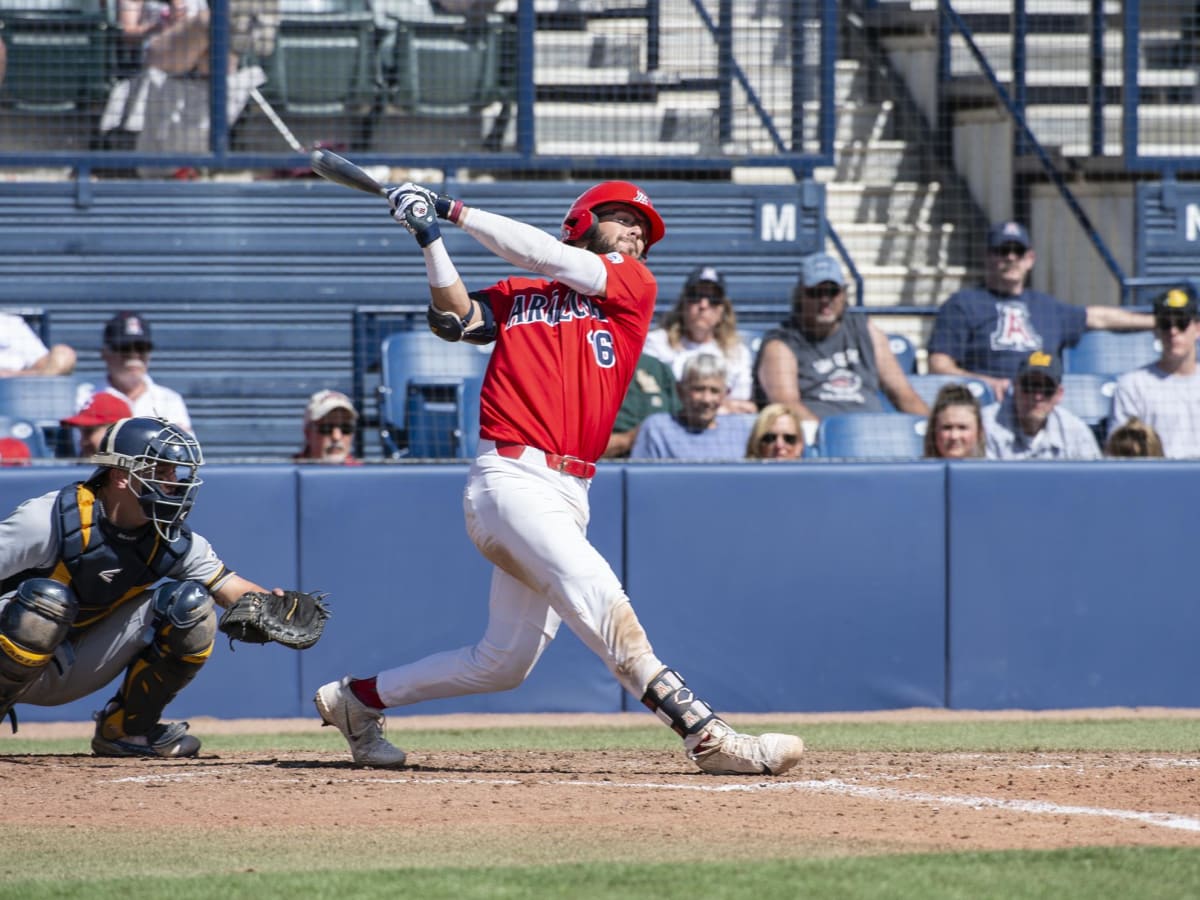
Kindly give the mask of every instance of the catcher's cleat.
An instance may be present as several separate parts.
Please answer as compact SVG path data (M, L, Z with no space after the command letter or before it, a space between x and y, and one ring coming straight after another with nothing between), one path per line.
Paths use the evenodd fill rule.
M95 756L108 757L189 758L197 755L201 746L200 740L188 733L188 722L157 723L147 736L125 736L118 738L106 738L102 736L99 721L91 745Z
M324 725L332 725L338 728L348 742L354 762L364 766L387 768L402 767L406 759L405 752L387 741L383 735L384 716L382 712L364 704L349 689L350 677L346 676L340 681L328 683L319 688L314 697L314 703Z
M704 773L719 775L739 774L762 775L780 775L799 763L805 744L799 736L771 733L755 736L736 732L720 719L714 719L700 734L700 739L689 752L689 756Z

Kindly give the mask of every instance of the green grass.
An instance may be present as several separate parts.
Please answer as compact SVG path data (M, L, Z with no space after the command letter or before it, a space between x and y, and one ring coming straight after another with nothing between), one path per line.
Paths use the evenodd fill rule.
M1040 719L1024 721L890 724L886 723L836 723L770 726L770 730L802 734L810 751L926 751L930 752L1123 751L1200 752L1200 722L1187 719L1124 720L1061 720ZM653 750L678 748L677 739L666 729L654 723L644 726L598 727L587 726L426 730L393 729L389 734L397 744L429 751L464 751L494 749L571 750ZM254 735L204 735L202 724L192 729L204 742L205 751L328 751L346 748L341 737L330 728L314 733ZM0 755L88 752L87 738L29 739L16 736L0 736ZM746 727L747 732L762 732L765 727Z
M284 874L258 873L146 879L133 884L127 879L85 879L57 882L23 879L0 883L0 897L27 900L76 897L91 900L126 900L131 896L197 900L224 898L288 898L292 900L350 900L379 897L460 900L542 897L587 900L618 898L765 900L799 898L882 900L981 900L1019 898L1113 900L1171 900L1195 897L1200 885L1200 851L1155 848L1087 849L1045 852L935 854L856 858L710 863L608 864L451 869L382 868L352 872L307 871Z

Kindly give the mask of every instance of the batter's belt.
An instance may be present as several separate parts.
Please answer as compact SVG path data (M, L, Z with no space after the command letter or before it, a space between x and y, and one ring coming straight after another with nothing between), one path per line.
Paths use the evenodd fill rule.
M572 476L585 479L591 479L597 470L595 464L576 457L548 453L533 447L507 441L495 441L497 455L509 458L541 459L548 468Z

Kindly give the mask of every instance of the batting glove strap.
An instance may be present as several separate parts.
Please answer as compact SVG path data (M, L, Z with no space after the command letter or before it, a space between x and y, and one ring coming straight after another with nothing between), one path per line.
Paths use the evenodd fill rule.
M459 200L445 195L436 195L435 208L439 218L458 224L463 207L463 203Z

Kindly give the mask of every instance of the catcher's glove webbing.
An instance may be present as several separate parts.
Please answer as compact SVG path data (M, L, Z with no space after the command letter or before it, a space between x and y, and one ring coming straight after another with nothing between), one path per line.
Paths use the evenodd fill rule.
M252 643L276 642L295 649L305 649L315 644L323 632L325 622L330 614L325 599L328 594L287 591L281 596L273 593L247 592L222 614L218 624L219 630L230 638L231 646L234 639Z

